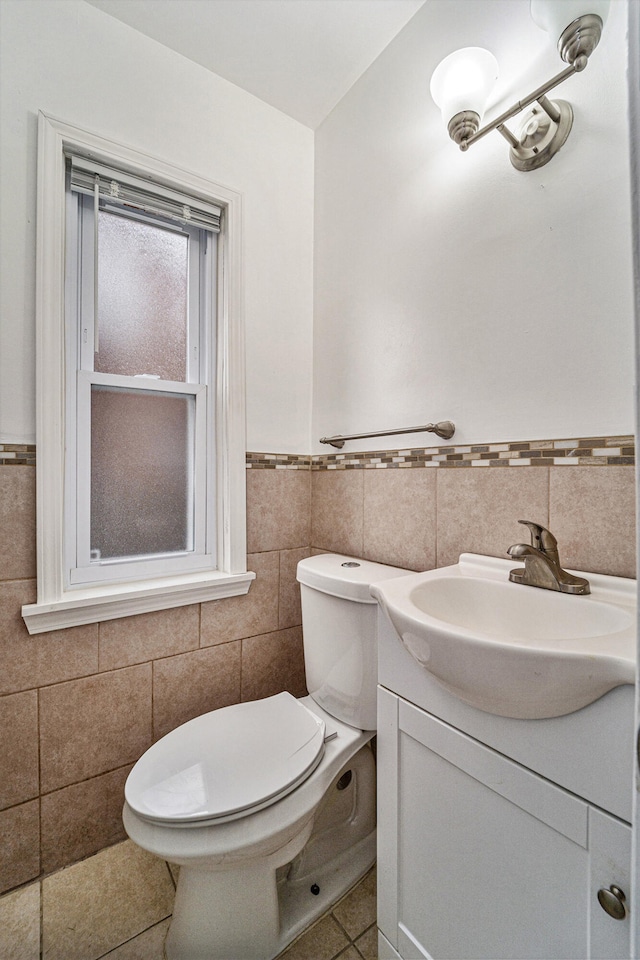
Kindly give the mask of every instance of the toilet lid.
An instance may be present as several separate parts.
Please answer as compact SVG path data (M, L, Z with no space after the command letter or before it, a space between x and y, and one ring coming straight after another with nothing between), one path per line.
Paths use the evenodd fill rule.
M168 824L185 824L208 820L222 822L240 817L272 804L293 790L311 774L322 758L324 747L325 724L287 692L264 699L225 707L191 720L172 731L152 746L138 761L128 777L125 787L125 798L130 807L143 819Z

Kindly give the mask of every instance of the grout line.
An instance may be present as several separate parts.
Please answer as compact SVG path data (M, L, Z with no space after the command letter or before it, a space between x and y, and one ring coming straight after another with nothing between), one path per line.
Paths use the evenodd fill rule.
M278 550L278 572L277 595L277 614L276 618L279 631L281 628L281 600L282 578L282 556L283 550Z
M438 512L439 490L439 475L436 471L435 480L434 514L434 568L438 568L439 563L438 524Z
M38 866L38 879L40 894L40 950L42 956L44 951L43 938L43 888L42 884L43 864L43 842L42 783L41 742L41 713L40 690L39 687L36 691L37 748L38 754Z
M122 946L134 942L139 937L163 923L169 918L165 917L156 923L151 924L151 925L138 933L134 936L124 941L111 949L106 953L99 956L96 960L103 960L103 958L107 958L112 955L117 951L121 949Z
M362 478L362 530L361 551L360 556L364 558L365 556L365 501L366 493L365 486L366 488L365 477L363 473Z
M39 915L40 919L39 934L39 954L40 958L44 957L44 902L43 880L38 881L39 887Z
M332 918L337 924L342 932L348 939L350 944L353 942L351 937L343 925L340 921L335 915L333 911L342 901L344 897L334 905L329 912L329 913ZM352 890L357 888L353 887Z
M151 670L150 706L151 710L151 729L150 733L151 735L151 746L155 741L154 735L155 731L155 702L154 689L155 685L154 683L155 661L151 660L150 662Z
M170 865L168 861L165 861L166 868L167 868L174 891L177 890L177 883L172 873Z

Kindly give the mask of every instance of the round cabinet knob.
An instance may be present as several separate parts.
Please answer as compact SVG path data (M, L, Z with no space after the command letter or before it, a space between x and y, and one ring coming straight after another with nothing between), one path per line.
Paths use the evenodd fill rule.
M611 885L608 889L603 888L599 889L597 894L598 900L601 906L610 917L617 920L621 920L625 919L627 912L625 904L626 897L623 891L615 885Z

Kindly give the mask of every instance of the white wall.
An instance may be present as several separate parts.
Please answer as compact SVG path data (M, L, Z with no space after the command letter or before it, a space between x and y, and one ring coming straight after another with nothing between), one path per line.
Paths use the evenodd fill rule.
M36 114L39 109L187 168L245 193L248 449L275 452L327 451L316 443L321 434L379 429L443 418L455 419L459 443L623 433L633 431L632 289L625 72L626 3L615 0L603 39L585 73L566 82L556 95L572 101L575 128L561 153L538 173L520 174L510 166L506 144L495 132L464 155L449 141L427 87L437 60L459 45L486 44L498 56L503 76L490 117L556 72L561 64L553 46L528 18L528 0L429 0L316 132L316 232L313 432L309 435L312 325L313 132L246 93L79 0L2 0L0 77L2 250L0 256L0 442L34 440L34 317ZM370 449L370 440L350 445L350 449ZM378 445L392 447L406 441L391 438ZM418 434L405 442L431 442Z
M2 221L0 339L0 442L34 442L34 322L36 127L38 110L154 155L243 193L246 313L248 450L302 453L309 449L312 313L313 171L313 132L227 82L79 0L2 0L0 97L2 152L0 156Z
M585 72L568 80L553 96L571 101L575 116L573 132L560 153L540 171L522 174L510 166L507 143L495 132L463 154L451 142L428 92L431 73L441 58L459 46L480 45L493 50L503 76L487 116L490 120L564 67L551 41L530 21L528 0L429 0L316 132L316 212L313 449L328 451L316 442L321 435L407 426L445 418L456 421L458 443L629 434L634 429L632 284L626 84L626 3L614 0L604 35ZM379 449L434 442L425 434L375 442ZM349 450L371 449L371 440L349 443Z

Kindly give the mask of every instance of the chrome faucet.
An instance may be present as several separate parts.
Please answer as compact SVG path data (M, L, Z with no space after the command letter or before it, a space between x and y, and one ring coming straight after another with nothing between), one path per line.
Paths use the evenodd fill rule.
M509 556L523 560L524 566L510 571L509 578L511 582L577 595L586 595L590 593L589 581L566 572L560 565L557 540L549 530L538 524L530 521L520 520L518 522L528 527L531 535L531 544L515 544L508 549Z

